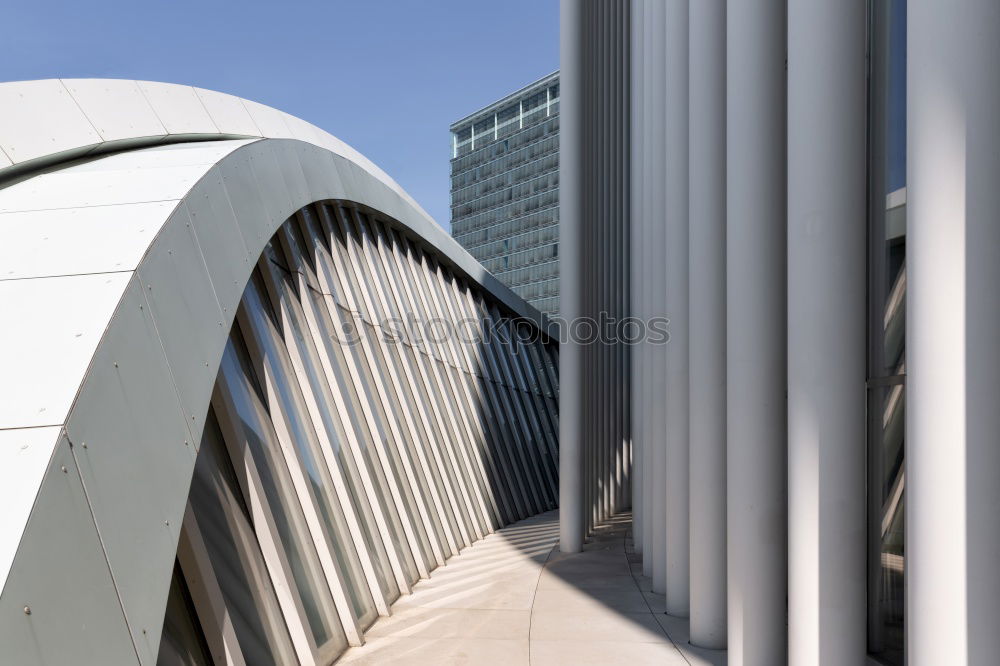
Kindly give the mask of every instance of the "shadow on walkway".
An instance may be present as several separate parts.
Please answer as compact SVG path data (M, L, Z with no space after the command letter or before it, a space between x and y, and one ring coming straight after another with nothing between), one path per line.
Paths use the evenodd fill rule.
M392 607L392 617L380 618L366 635L366 646L348 650L337 664L397 664L537 666L639 664L718 666L726 664L725 653L694 648L688 644L687 620L664 615L664 596L650 592L651 581L641 575L641 557L631 553L631 515L620 514L595 530L581 553L566 555L558 550L558 512L553 511L513 524L467 548L414 587L413 593L400 598Z

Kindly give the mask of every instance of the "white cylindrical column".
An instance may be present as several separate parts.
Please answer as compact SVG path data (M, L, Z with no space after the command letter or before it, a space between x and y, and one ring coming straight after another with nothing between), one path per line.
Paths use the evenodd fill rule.
M609 310L615 323L611 328L615 330L624 315L629 278L628 269L623 261L627 249L627 162L629 151L628 119L626 99L629 53L626 39L630 21L629 3L613 3L612 8L611 50L612 70L610 80L609 102L612 120L611 125L612 170L610 182L611 190L610 202L614 221L610 242L611 262L611 277ZM627 433L625 410L627 406L627 348L616 340L610 351L612 372L611 376L612 432L609 467L610 498L609 503L610 515L615 515L630 503L624 500L625 476L622 465Z
M690 58L689 229L690 465L690 641L700 647L718 649L726 647L726 379L725 370L726 334L725 200L726 164L725 158L726 96L725 56L726 14L725 0L698 0L690 5Z
M641 260L644 243L644 219L641 206L642 160L643 139L642 134L642 102L645 92L643 77L643 1L632 2L630 31L631 69L630 174L630 191L629 264L631 272L631 286L629 315L641 320L645 319L643 300L646 282ZM643 504L644 456L644 436L643 418L644 392L643 388L645 347L641 341L631 348L630 414L633 468L631 478L634 552L644 553L643 528L645 520L645 508Z
M866 282L866 0L797 0L788 6L788 471L789 663L807 665L863 664L866 652L866 480L865 476Z
M727 411L728 647L731 666L772 666L786 662L786 378L785 345L786 128L785 63L786 10L784 0L740 0L727 6Z
M662 37L665 44L665 182L666 206L664 210L666 241L664 260L666 269L665 295L667 316L671 319L671 340L666 347L667 367L665 403L666 488L666 612L672 615L687 616L689 611L689 443L688 302L689 298L688 263L688 43L689 15L688 0L665 0L666 30Z
M601 313L606 312L606 298L608 282L608 264L607 237L610 224L609 209L607 205L609 164L608 159L607 90L606 85L609 66L607 47L609 8L607 3L588 3L593 6L594 16L592 23L593 39L587 46L595 55L592 83L592 94L587 96L588 103L594 114L594 122L588 125L592 130L591 139L596 149L592 166L596 179L593 190L595 215L593 234L595 240L592 269L596 274L595 302L591 314L597 317L600 325ZM595 417L594 440L594 456L595 472L593 481L595 496L592 528L603 521L607 493L606 474L606 453L608 442L607 422L610 392L607 379L607 346L599 342L594 348L594 359L596 399L591 405Z
M666 77L665 60L666 8L663 0L653 0L648 5L651 31L650 74L650 125L651 167L649 175L651 237L650 272L652 297L651 312L652 316L669 317L665 296L666 280L665 258L666 254L666 230L664 217L666 208L665 185L666 154L664 149L666 138L665 110L666 106ZM653 532L652 572L653 590L659 593L666 593L666 450L665 441L666 423L665 412L667 383L666 378L667 345L651 345L652 382L650 398L652 417L651 444L653 448L652 512Z
M653 0L636 0L643 5L643 119L642 138L643 142L641 199L644 243L640 260L642 266L644 317L648 320L655 316L654 302L659 286L654 279L653 258L659 250L656 243L652 185L653 160L652 137L655 74L661 71L653 61L656 21L656 7ZM643 346L644 362L643 391L641 395L644 433L644 477L643 576L653 579L653 562L662 551L658 546L654 524L663 517L657 509L657 494L654 490L659 482L657 423L654 397L657 351L648 341Z
M577 0L561 0L560 55L560 87L561 91L559 164L560 178L560 313L566 326L571 327L575 319L583 313L585 292L582 283L588 264L584 255L582 211L580 203L583 168L581 148L583 128L581 114L584 103L583 93L582 44L585 26L583 9ZM560 457L559 501L560 505L560 550L569 553L579 552L582 547L584 525L582 448L584 433L582 428L587 412L584 408L584 347L570 340L560 348L560 417L559 421Z
M908 7L907 120L908 296L907 300L906 513L905 536L907 659L910 666L995 663L1000 650L1000 579L995 568L1000 560L1000 447L997 443L1000 430L1000 300L996 297L1000 278L1000 133L997 128L1000 117L1000 5L994 0L968 0L959 4L914 2Z

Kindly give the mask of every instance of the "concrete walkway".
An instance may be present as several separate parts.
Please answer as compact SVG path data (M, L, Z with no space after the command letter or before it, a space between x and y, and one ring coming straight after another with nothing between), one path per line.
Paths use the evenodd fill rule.
M337 664L450 665L484 665L523 666L640 664L718 666L725 664L725 652L698 651L687 644L687 620L665 616L663 596L649 592L650 580L641 576L641 559L629 553L630 516L624 514L599 529L579 554L565 555L558 551L558 513L550 512L515 524L491 535L454 557L392 606L393 616L379 619L366 635L366 646L349 649Z

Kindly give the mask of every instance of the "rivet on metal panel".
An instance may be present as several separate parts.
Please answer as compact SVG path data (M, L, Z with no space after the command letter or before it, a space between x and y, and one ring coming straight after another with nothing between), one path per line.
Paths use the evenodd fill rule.
M32 613L30 606L24 606L24 608L23 610L25 615L31 615L31 611Z
M86 442L82 442L81 444L82 448L86 449L88 446Z
M169 526L170 525L169 520L166 520L164 521L166 526Z
M185 440L184 443L185 446L189 446L189 441L187 440Z
M68 473L66 466L61 466L61 471L64 473Z
M114 362L114 367L119 367L119 365L117 361Z

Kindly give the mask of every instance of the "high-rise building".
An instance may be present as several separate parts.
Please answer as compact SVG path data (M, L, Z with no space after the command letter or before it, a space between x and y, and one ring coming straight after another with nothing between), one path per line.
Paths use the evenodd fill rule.
M559 304L558 237L559 207L558 185L559 81L555 72L452 124L451 197L451 225L453 237L501 281L539 310L549 314L557 313Z

